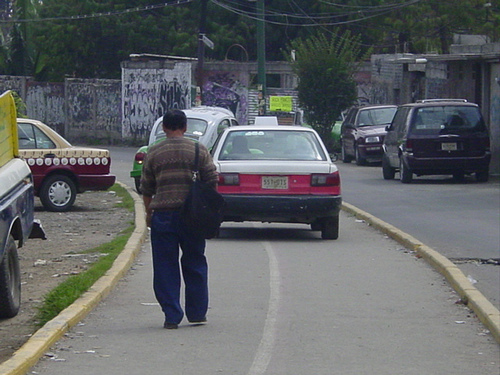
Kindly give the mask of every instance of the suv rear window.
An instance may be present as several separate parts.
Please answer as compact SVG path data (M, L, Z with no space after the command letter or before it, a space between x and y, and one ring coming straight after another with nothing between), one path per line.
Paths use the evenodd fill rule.
M414 114L414 118L410 130L412 134L430 134L445 134L450 132L465 131L485 131L485 126L484 121L477 107L467 106L435 106L431 107L422 107L417 109Z

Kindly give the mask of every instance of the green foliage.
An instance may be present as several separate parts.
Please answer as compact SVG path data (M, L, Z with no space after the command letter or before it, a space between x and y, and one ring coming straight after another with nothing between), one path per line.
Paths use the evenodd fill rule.
M359 37L352 37L348 31L343 34L337 34L329 38L322 34L304 40L300 39L293 41L290 48L295 51L296 60L291 62L293 68L299 79L299 83L297 88L300 108L304 109L306 122L318 132L329 150L333 150L332 130L336 120L344 110L354 103L357 98L356 85L353 76L358 69L358 62L364 60L366 56L362 54L359 44Z
M169 2L163 7L131 12L127 10L151 5L151 0L12 0L14 13L7 11L8 5L0 9L0 19L35 20L41 18L44 22L1 23L4 40L0 49L0 74L18 74L21 69L25 75L34 75L37 80L61 81L67 76L86 78L121 78L121 62L134 53L142 53L196 57L201 1L197 0L178 5ZM266 0L266 56L268 61L281 60L289 42L298 39L306 39L321 32L327 35L336 35L339 30L359 36L360 47L364 53L372 47L375 53L409 52L413 53L448 52L454 34L485 34L494 42L500 39L500 0L385 1L381 0L348 0L341 2L317 0ZM257 56L255 13L255 2L220 0L216 2L208 1L206 32L215 45L214 50L207 48L205 54L207 60L246 60L255 61Z
M18 118L27 118L27 109L26 105L22 99L16 91L11 91L15 103L17 115Z

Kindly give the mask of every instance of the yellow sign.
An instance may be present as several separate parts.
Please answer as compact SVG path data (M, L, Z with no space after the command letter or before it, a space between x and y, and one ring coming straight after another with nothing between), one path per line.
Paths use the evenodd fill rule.
M0 96L0 166L2 166L14 157L18 155L18 138L16 116L16 109L13 97L9 90Z
M281 112L292 112L293 109L293 105L292 96L270 96L270 111Z

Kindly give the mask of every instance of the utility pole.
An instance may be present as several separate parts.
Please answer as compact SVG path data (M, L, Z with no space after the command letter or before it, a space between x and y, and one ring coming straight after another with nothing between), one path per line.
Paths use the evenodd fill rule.
M257 0L256 7L258 20L257 21L257 47L258 77L259 99L259 115L264 115L266 111L266 72L265 65L266 61L265 46L265 11L264 0Z
M196 105L201 105L203 101L203 93L204 69L205 41L207 9L207 0L201 0L201 8L199 26L198 42L197 57L196 78L197 90L196 97L197 95Z

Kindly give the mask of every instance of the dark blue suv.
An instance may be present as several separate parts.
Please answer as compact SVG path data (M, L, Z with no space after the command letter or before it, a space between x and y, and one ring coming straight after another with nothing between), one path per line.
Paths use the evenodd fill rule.
M489 165L491 157L490 148L490 140L488 130L477 104L457 99L431 99L399 106L391 125L386 128L387 132L383 145L384 153L382 159L383 178L392 180L398 170L402 183L411 183L414 175L451 175L458 180L462 180L466 174L474 174L478 182L488 182L489 174Z

